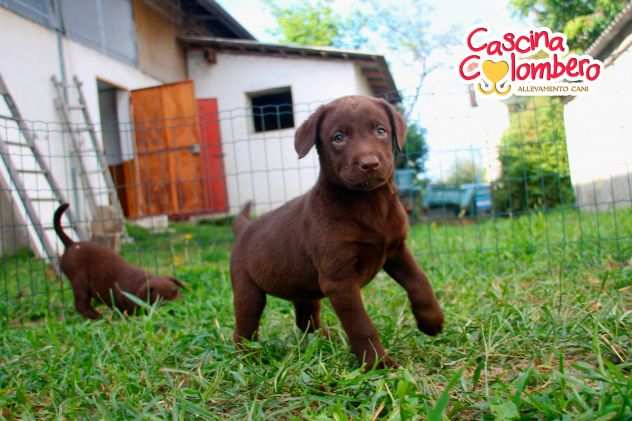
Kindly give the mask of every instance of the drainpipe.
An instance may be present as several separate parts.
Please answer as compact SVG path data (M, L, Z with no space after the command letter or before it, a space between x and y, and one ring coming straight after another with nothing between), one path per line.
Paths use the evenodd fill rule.
M58 58L60 78L64 100L67 104L69 98L68 91L68 87L63 42L63 16L61 10L61 0L50 0L55 14L55 22L54 29L56 34L56 38ZM76 214L81 216L81 204L79 194L77 169L74 160L70 159L70 173L73 199L76 209Z
M60 79L63 85L63 91L66 102L68 99L67 80L64 55L63 42L63 37L62 33L63 29L63 19L61 11L61 0L51 0L53 9L54 9L56 22L55 21L54 29L56 33L57 47L59 66L60 75Z

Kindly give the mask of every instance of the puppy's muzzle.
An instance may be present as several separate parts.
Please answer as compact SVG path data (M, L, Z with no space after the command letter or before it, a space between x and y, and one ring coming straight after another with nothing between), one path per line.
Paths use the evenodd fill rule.
M384 167L378 156L371 154L366 154L368 155L361 156L354 164L351 176L348 181L349 187L356 190L370 191L384 184L386 177L384 173Z
M358 166L362 172L369 173L374 172L379 170L381 165L380 161L378 157L374 155L365 155L358 160Z

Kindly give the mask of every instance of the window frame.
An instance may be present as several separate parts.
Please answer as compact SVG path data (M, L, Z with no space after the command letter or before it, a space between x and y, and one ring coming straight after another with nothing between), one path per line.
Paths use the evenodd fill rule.
M248 102L249 111L251 116L249 120L250 132L257 135L263 135L268 133L286 130L292 130L296 128L296 123L294 107L294 98L292 92L292 86L290 85L248 92L246 94ZM288 93L290 101L286 104L290 106L291 116L291 126L283 127L282 123L274 129L257 130L257 126L256 119L258 118L253 101L255 99L271 95L279 94L283 94ZM281 111L277 111L277 120L282 112ZM265 115L263 118L265 123ZM287 105L285 104L277 104L280 105Z

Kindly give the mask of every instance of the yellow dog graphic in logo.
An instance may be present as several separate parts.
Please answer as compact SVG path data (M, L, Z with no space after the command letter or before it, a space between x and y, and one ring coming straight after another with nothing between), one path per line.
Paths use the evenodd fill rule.
M504 96L508 94L512 86L506 83L502 87L500 83L507 75L509 70L509 64L505 61L500 61L496 62L491 60L485 60L482 64L482 72L484 76L489 82L490 86L482 80L478 85L478 89L482 94L489 95L494 93L500 96Z

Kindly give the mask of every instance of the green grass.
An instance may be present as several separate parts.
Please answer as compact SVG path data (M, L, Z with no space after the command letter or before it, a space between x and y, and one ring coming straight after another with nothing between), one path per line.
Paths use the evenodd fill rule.
M106 318L97 322L84 321L69 308L67 295L61 294L52 309L45 303L32 302L26 287L20 300L9 294L13 306L5 326L0 326L0 414L7 418L122 419L136 418L211 419L477 419L542 419L617 420L632 419L632 213L628 210L596 214L568 210L465 225L417 225L412 230L409 243L428 272L446 313L446 329L434 339L417 332L404 291L383 274L363 290L367 307L391 356L403 366L398 370L364 372L350 352L342 330L328 303L324 305L324 322L336 333L331 339L302 334L294 327L292 305L279 299L270 298L262 322L259 342L253 343L248 352L237 352L232 343L233 314L227 260L230 234L226 226L175 224L173 232L157 235L134 230L135 244L125 245L124 256L151 269L177 274L190 285L183 301L149 309L146 315L129 318L102 308ZM27 287L29 267L38 263L24 254L6 261L11 266L2 270L6 278L20 272ZM57 291L56 281L42 275L30 282ZM45 307L32 318L32 305Z

